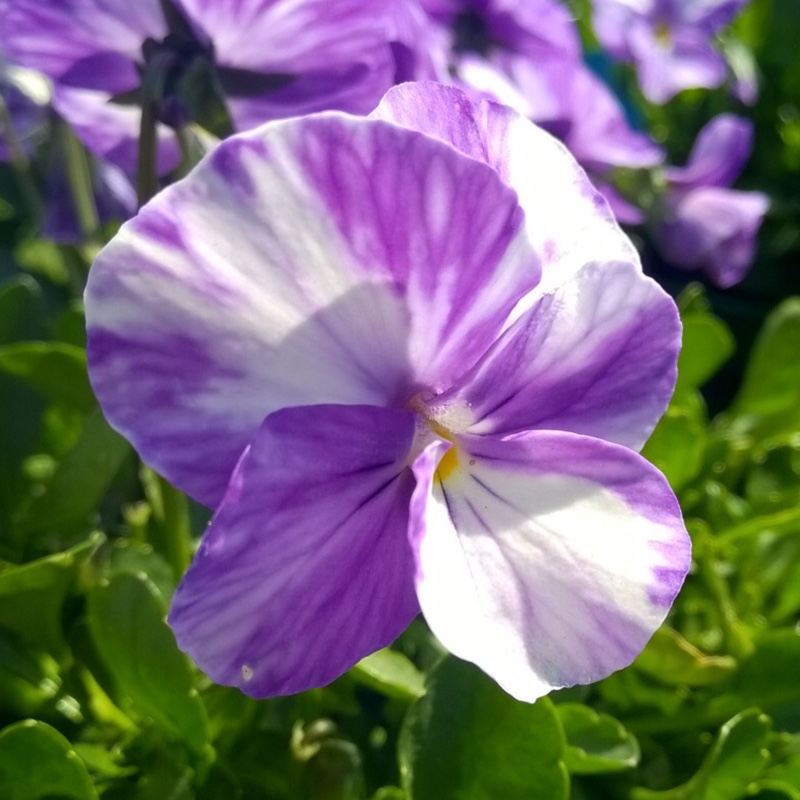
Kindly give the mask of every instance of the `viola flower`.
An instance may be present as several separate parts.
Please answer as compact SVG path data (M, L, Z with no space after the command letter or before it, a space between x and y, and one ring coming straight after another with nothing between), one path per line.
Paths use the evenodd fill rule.
M749 0L593 0L594 13L593 18L594 30L601 43L617 60L636 63L640 86L645 96L654 103L663 104L685 88L715 88L721 85L727 74L725 59L712 45L712 38L726 27Z
M686 166L666 168L665 174L669 187L661 212L655 223L655 233L662 255L674 266L685 270L703 269L716 285L726 289L744 279L755 255L757 233L769 206L769 197L761 192L733 190L729 188L739 176L752 150L752 125L749 121L730 114L722 114L710 121L699 133Z
M54 105L93 152L131 172L135 170L143 84L161 81L159 169L164 173L178 164L178 148L170 130L192 119L214 130L215 125L243 130L267 121L331 108L367 114L394 81L396 68L388 37L395 20L384 3L353 0L142 0L133 4L123 0L0 0L0 37L12 58L49 76L55 83Z
M476 663L519 699L532 700L555 687L596 680L631 662L667 613L689 565L689 543L675 498L662 475L636 452L663 412L673 387L680 333L675 304L641 271L635 251L579 167L559 143L512 111L436 84L407 84L390 91L371 119L331 112L272 124L226 140L186 178L159 194L104 248L92 269L86 295L89 364L93 385L109 419L152 466L216 512L175 595L169 617L179 643L213 679L259 697L296 692L329 682L401 633L421 609L433 632L454 654Z

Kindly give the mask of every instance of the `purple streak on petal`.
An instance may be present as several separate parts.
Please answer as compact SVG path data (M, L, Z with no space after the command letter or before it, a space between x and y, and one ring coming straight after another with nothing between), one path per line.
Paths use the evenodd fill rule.
M637 449L643 445L666 407L674 387L680 339L680 323L674 303L659 287L629 263L588 265L576 278L540 300L508 329L481 361L455 388L436 399L437 408L466 407L474 420L467 430L483 435L502 436L532 428L570 431L609 440Z
M140 79L133 61L124 55L110 51L105 51L91 54L75 62L61 76L59 81L63 86L107 92L113 94L122 93L136 88L139 84Z
M524 216L514 195L487 166L465 158L437 140L379 120L353 130L330 124L325 148L316 137L298 140L299 162L362 270L388 276L405 293L411 316L411 356L418 382L435 391L447 386L477 359L497 336L517 300L537 284L540 264L524 239Z
M435 476L436 454L425 452L413 463L418 482L412 502L411 537L417 556L417 592L424 615L436 636L455 654L478 664L514 696L530 702L554 688L597 680L632 661L664 618L689 568L690 546L677 501L662 475L638 455L622 447L579 435L536 431L509 438L459 437L459 467L442 479Z
M537 291L547 291L567 280L586 264L595 261L630 260L638 264L638 255L630 242L620 230L610 211L583 171L563 145L510 109L490 102L473 102L460 90L431 83L397 86L389 92L373 115L419 131L447 142L471 157L489 163L516 192L526 216L526 234L543 263L543 277Z
M730 187L740 174L752 151L753 141L753 126L751 121L729 114L720 114L705 125L698 135L686 165L682 167L672 167L664 170L665 177L675 186L688 189L704 186Z
M669 215L659 223L656 230L659 246L664 258L679 269L704 269L716 285L725 288L735 285L745 277L755 255L757 233L769 205L769 198L760 192L747 192L715 187L701 187L673 198Z
M361 406L320 406L284 409L268 417L241 458L224 499L206 533L194 561L175 594L169 618L179 644L215 682L235 686L255 698L294 693L329 683L369 653L393 642L419 611L413 585L413 559L406 537L413 476L405 466L416 427L411 413Z
M162 38L167 30L158 0L141 0L134 2L127 0L0 0L0 40L10 57L21 64L36 69L57 80L83 60L113 51L133 61L141 57L141 45L147 37Z

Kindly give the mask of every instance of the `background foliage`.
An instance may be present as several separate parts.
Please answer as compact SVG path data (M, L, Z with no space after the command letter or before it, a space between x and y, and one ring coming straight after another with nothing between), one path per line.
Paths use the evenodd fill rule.
M86 374L81 292L98 241L59 247L35 236L25 196L10 169L0 164L0 796L5 800L48 798L143 800L230 798L425 800L500 798L675 800L800 800L800 296L800 222L800 52L796 44L800 7L796 0L754 2L735 25L742 57L754 59L762 78L761 101L749 112L756 125L756 150L741 185L769 192L772 199L756 266L744 284L726 292L692 283L660 262L644 237L638 241L648 270L678 296L685 327L679 382L672 404L644 450L678 492L694 543L695 564L670 618L631 667L596 685L557 692L531 706L515 702L479 671L444 654L419 619L390 650L375 654L329 687L292 697L259 702L208 682L177 649L165 619L169 598L208 516L141 464L125 441L109 428L95 403ZM663 108L649 108L648 127L663 139L673 159L684 158L701 124L726 107L724 93L685 92Z

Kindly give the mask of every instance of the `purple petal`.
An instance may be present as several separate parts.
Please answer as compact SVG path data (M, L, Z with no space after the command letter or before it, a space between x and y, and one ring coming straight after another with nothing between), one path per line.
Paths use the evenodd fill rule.
M325 403L402 405L423 388L438 392L475 363L496 337L518 299L537 279L537 261L525 242L516 197L491 170L435 140L386 123L331 114L279 123L226 140L186 179L158 195L99 256L91 272L86 296L90 370L94 388L111 423L133 442L145 460L190 494L213 506L220 499L239 456L266 415L282 407Z
M445 476L432 448L420 455L413 466L418 482L412 502L411 530L417 558L416 591L426 620L439 640L455 655L475 663L520 701L532 701L553 689L597 680L631 663L663 620L689 568L690 544L675 497L662 475L641 457L626 448L568 433L530 432L505 440L465 437L456 456L448 456Z
M508 329L471 373L465 375L459 387L438 397L436 405L444 416L452 416L457 408L469 409L471 422L461 428L473 434L501 436L532 429L569 431L608 440L636 449L642 446L665 410L674 387L681 334L678 312L672 300L651 280L630 263L590 264L569 283L541 299Z
M110 95L106 92L60 86L54 88L53 105L59 113L75 130L88 149L101 158L115 164L131 176L136 174L138 154L138 142L141 113L137 107L118 105L109 102ZM158 174L164 174L175 168L180 162L179 148L173 132L164 125L158 125L159 152L158 157Z
M681 168L672 167L664 170L665 177L673 184L683 188L696 188L702 186L728 187L736 180L750 156L753 144L753 126L751 121L729 114L720 114L705 125L698 135L686 166Z
M638 68L640 85L643 93L652 103L664 104L682 90L690 88L717 88L723 81L726 74L725 62L709 43L708 36L700 30L685 28L672 32L669 41L662 41L653 28L636 25L631 28L630 37L631 49Z
M204 536L194 560L174 596L169 621L180 645L216 683L235 686L256 697L295 693L330 682L367 655L393 642L419 611L413 587L413 560L407 539L409 503L415 480L406 465L416 426L411 413L361 406L321 406L284 409L267 418L240 460L223 501Z
M563 145L512 110L486 101L474 102L458 89L425 82L394 87L373 114L443 140L475 159L484 161L495 169L506 183L516 190L525 213L527 234L543 264L542 280L536 292L545 292L567 280L587 263L598 261L639 261L635 249L619 228L601 195L595 190L583 171Z
M769 198L760 192L747 192L715 187L694 189L673 201L670 216L657 227L659 246L664 258L680 269L705 269L715 284L725 289L741 281L747 273L755 255L757 233L769 205Z
M161 38L166 34L166 27L158 0L140 0L134 3L129 0L0 0L0 39L9 57L23 65L36 69L57 81L80 62L108 53L120 54L133 61L141 58L141 46L146 37Z
M255 97L229 99L229 106L238 130L244 130L274 119L333 109L365 114L371 110L394 81L396 65L390 43L394 22L390 4L360 0L301 0L181 0L191 17L213 38L216 60L221 65L270 74L289 74L297 77L286 86Z
M604 172L615 167L641 168L654 166L664 159L663 151L644 133L632 130L627 121L621 105L606 84L586 67L580 65L572 70L572 79L566 88L569 107L570 128L563 140L573 154L589 171Z

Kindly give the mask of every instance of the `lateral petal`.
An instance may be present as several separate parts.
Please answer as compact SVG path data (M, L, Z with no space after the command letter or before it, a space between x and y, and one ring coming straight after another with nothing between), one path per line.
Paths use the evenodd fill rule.
M452 653L478 665L516 698L530 702L556 688L598 680L631 663L663 620L682 583L690 562L690 545L677 501L661 473L629 449L574 434L536 431L503 440L465 437L459 442L458 465L443 478L435 473L438 455L432 446L418 457L413 467L418 482L412 499L411 536L417 558L416 587L422 611L433 632Z
M237 466L224 499L205 534L197 554L174 596L169 618L179 644L216 683L236 686L256 698L298 692L332 681L366 655L392 642L419 611L413 587L413 559L407 538L408 510L414 479L406 464L416 428L411 413L363 406L318 406L284 409L267 418Z
M563 430L597 437L639 450L668 405L674 386L682 332L676 305L660 287L627 262L589 266L551 294L541 298L501 336L478 365L462 379L458 386L436 398L437 409L463 409L461 429L473 434L500 436L532 429Z

